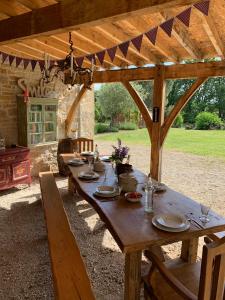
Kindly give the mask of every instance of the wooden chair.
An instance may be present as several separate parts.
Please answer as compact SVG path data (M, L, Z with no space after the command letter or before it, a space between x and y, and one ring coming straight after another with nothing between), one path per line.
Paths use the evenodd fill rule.
M94 144L93 139L83 138L78 138L74 140L73 141L73 145L74 151L80 153L84 151L93 151L94 149Z
M45 172L39 174L42 197L42 202L45 216L48 238L49 247L55 292L55 298L61 300L93 300L95 299L92 291L90 282L75 238L71 230L59 191L56 185L54 177L51 172Z
M145 299L158 300L216 300L222 300L224 296L225 257L225 237L220 240L203 246L202 260L193 264L189 264L185 263L180 260L173 260L163 263L159 259L154 253L149 253L150 259L152 264L148 275L144 279Z

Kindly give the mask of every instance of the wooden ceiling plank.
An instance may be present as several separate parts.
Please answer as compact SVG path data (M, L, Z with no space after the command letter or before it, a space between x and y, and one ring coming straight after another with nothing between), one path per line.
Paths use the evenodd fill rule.
M44 54L45 52L49 54L51 58L56 59L56 60L61 59L61 56L58 56L55 50L56 49L49 48L52 50L48 51L49 47L46 45L36 40L30 40L28 41L24 41L20 43L17 43L17 44L28 48L29 49L34 50L32 51L37 51L42 55L42 59L44 59Z
M24 14L0 21L0 42L4 43L24 38L37 36L41 34L55 34L58 32L64 32L69 30L72 28L80 28L87 25L92 26L102 24L102 22L112 22L124 18L128 15L152 13L171 7L189 5L198 1L196 0L141 0L137 1L117 0L113 0L103 1L99 0L95 1L91 0L85 0L85 6L83 1L71 0L62 0L58 3L40 8Z
M21 50L19 46L14 46L12 44L8 45L4 45L0 46L5 48L3 49L6 49L7 54L8 53L10 52L7 52L7 48L12 54L12 55L16 55L17 57L16 53L20 53L19 54L18 56L22 58L29 58L34 59L41 60L44 58L40 55L34 55L34 54L29 52L29 49L28 51L24 50L24 48L22 49Z
M203 58L203 55L200 50L194 42L190 39L188 31L181 25L177 22L175 21L173 26L172 35L177 41L187 52L192 58L199 59ZM163 22L175 16L173 15L175 14L161 13L160 14L161 18L162 16L162 22Z
M44 0L18 0L16 1L22 4L28 8L32 10L35 9L36 9L49 5L55 4L57 1L52 0L48 1Z
M15 16L20 15L25 13L30 12L30 9L17 1L13 1L1 0L0 3L0 11L5 14L12 17L13 16Z

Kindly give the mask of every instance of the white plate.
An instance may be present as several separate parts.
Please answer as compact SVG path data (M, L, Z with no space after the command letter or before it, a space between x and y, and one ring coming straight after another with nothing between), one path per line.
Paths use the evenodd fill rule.
M96 188L96 192L99 194L106 195L111 195L115 193L115 187L111 186L104 185L106 186L99 186Z
M74 159L70 160L67 162L67 164L77 166L85 164L84 163L82 160Z
M112 198L118 196L118 194L119 193L115 192L111 194L106 194L98 193L97 191L93 193L95 194L94 195L98 197L107 198Z
M190 228L190 224L187 220L184 227L178 228L171 228L165 227L158 223L156 219L156 217L155 215L152 219L152 224L159 229L164 231L171 232L182 232L187 230Z
M111 160L110 161L110 156L104 156L100 157L101 160L105 162L110 162Z
M84 156L93 156L94 154L94 152L89 151L88 151L81 152L81 155Z
M99 178L99 174L98 174L94 172L86 172L82 171L84 172L80 172L78 176L79 178L84 179L97 179Z
M183 228L186 223L186 218L183 216L179 214L158 214L160 215L156 215L156 219L159 224L165 227L172 228Z

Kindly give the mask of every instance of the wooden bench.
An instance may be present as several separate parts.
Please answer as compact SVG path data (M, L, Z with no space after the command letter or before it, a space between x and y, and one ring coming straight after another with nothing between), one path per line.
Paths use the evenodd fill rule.
M42 202L45 216L48 238L49 247L55 292L56 299L63 300L74 300L78 299L89 300L95 299L87 273L77 244L74 236L71 230L59 191L56 184L53 174L50 172L39 173L39 175L42 197Z

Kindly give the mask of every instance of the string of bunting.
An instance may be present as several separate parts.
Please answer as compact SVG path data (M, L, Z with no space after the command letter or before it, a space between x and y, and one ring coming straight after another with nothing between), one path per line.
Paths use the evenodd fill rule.
M167 36L171 37L175 18L182 22L188 29L190 25L191 13L193 7L199 11L206 16L208 16L209 10L209 6L210 0L205 0L200 2L196 3L192 6L186 9L174 17L169 19L157 26L131 39L110 48L102 50L102 51L75 58L77 65L81 67L83 63L85 58L91 62L93 61L95 65L98 58L99 64L103 65L106 53L107 53L113 63L118 48L126 59L129 47L132 44L140 53L142 44L143 37L146 36L150 42L154 45L156 44L157 36L159 27ZM2 63L4 64L8 58L9 63L10 67L14 61L17 68L23 61L24 69L26 69L30 62L33 71L38 63L41 70L45 69L44 68L44 60L36 60L26 59L7 54L0 51L0 55L2 56ZM54 64L58 62L56 61L50 60L50 64Z

